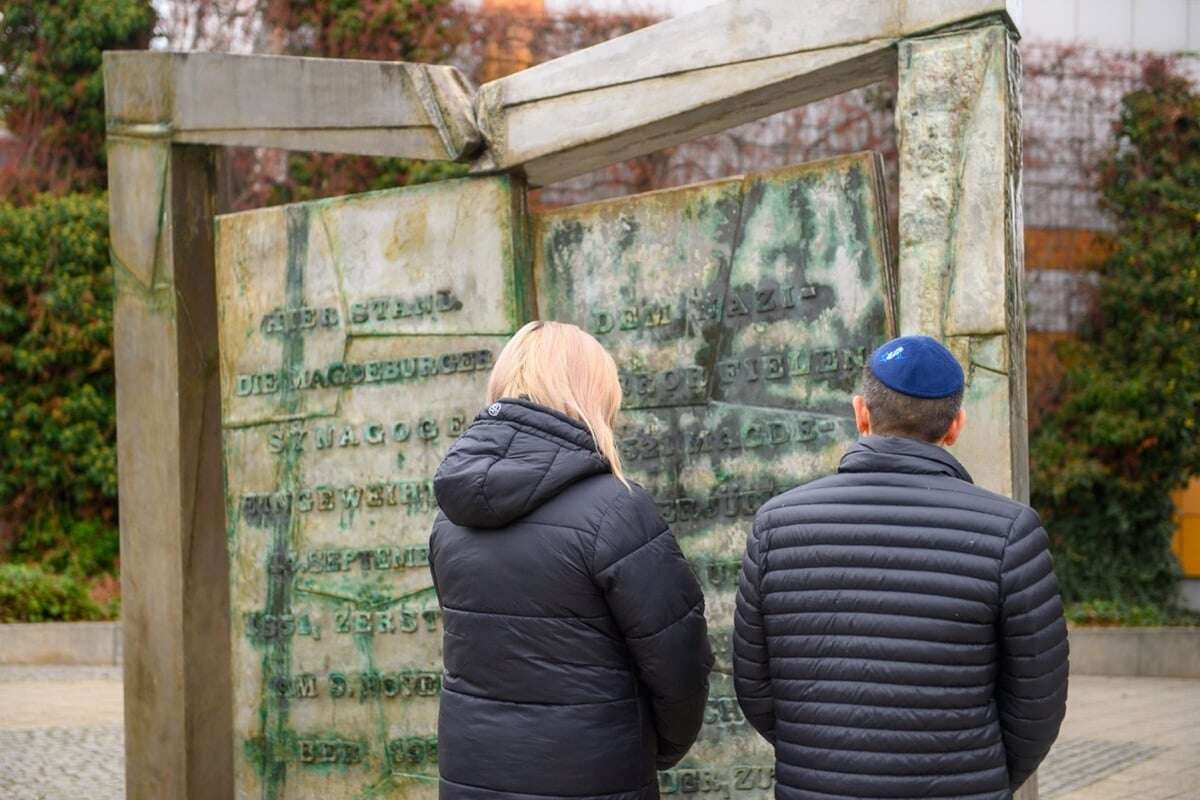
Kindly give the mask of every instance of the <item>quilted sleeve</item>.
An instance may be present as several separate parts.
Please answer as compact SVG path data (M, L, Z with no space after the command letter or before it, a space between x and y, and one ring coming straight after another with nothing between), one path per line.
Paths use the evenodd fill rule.
M774 705L769 668L769 663L760 589L762 573L761 520L757 518L754 527L747 540L736 601L733 644L735 688L739 703L749 722L768 741L774 744L775 730Z
M1036 770L1057 737L1065 712L1069 671L1067 632L1046 534L1035 512L1027 509L1015 520L1001 560L999 634L1001 657L996 696L1012 789L1016 789Z
M606 513L597 534L592 571L634 659L640 681L651 699L658 739L657 768L667 769L683 758L698 736L707 702L709 674L714 661L708 639L703 595L697 580L671 532L644 491L637 489L617 499Z

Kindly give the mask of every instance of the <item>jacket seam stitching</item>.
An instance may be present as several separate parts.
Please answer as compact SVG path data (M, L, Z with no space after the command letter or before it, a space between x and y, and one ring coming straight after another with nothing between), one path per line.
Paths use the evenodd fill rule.
M1008 548L1018 521L1026 514L1025 509L1021 509L1011 522L1006 534L998 563L997 596L997 611L998 621L1003 622L1002 616L1003 612L1004 594L1004 563L1007 553Z
M538 491L547 478L553 471L554 466L563 451L559 449L554 452L551 462L543 472L541 476L526 500L527 507L536 496Z
M881 522L835 521L822 519L818 520L785 523L777 527L790 529L801 527L840 528L852 528L858 530L865 528L893 528L910 529L913 525L900 522ZM967 526L921 524L922 530L943 531L953 534L961 534L986 536L992 539L1000 539L1006 534L997 532L991 532ZM924 547L916 545L897 544L889 542L887 546L903 549L914 549L935 550L942 552L959 553L995 561L995 555L942 547ZM805 541L802 546L842 546L842 541L834 539L830 541ZM844 546L875 546L868 544L856 545L852 543Z
M858 570L877 571L891 573L918 573L924 575L937 575L963 579L967 581L974 581L986 588L986 584L992 582L991 576L983 577L968 574L964 571L955 571L926 568L898 566L868 566L864 564L830 564L810 565L800 564L793 566L781 566L778 572L783 573L799 571L811 573L823 570L837 570L841 572L849 570ZM887 549L887 545L871 547L875 550ZM780 550L794 549L791 547L785 547ZM803 544L795 547L805 547Z
M662 530L658 533L644 541L632 550L605 566L602 571L606 572L630 557L638 553L639 551L652 544L664 535L671 533L669 526Z
M446 605L443 610L455 613L472 614L490 616L500 616L521 619L529 619L578 622L585 622L609 619L609 615L593 615L589 616L563 615L521 614L513 612L487 611L461 608Z
M653 638L663 633L678 624L684 621L695 612L703 607L704 603L703 597L679 616L660 628L652 632L635 636L625 635L626 641L635 641Z
M518 433L514 430L507 443L503 454L492 462L484 474L480 486L479 495L484 505L493 517L499 516L487 498L486 486L489 478L492 471L502 460L506 459L517 434Z
M466 692L443 686L443 690L460 696L482 701L510 705L538 707L552 707L573 708L635 702L638 698L636 694L624 697L577 703L565 703L513 700L509 700Z
M786 743L812 750L831 750L839 752L870 754L876 755L893 753L893 750L871 750L843 747L845 746L816 748L784 737L779 738ZM960 750L949 751L956 755L966 753L992 749L1002 743L994 741L994 743L973 748L967 748ZM939 755L946 751L940 749L934 752L918 751L905 751L905 755Z
M757 539L759 554L760 555L757 573L757 578L755 587L759 602L759 614L764 617L764 631L765 629L765 614L762 606L765 599L763 593L763 583L766 577L767 565L767 557L769 550L769 546L767 534L769 528L765 514L761 528L757 524L752 527L751 535Z
M623 496L619 493L609 501L592 531L594 535L592 542L592 551L589 566L593 577L599 576L595 564L596 553L598 548L599 540L602 536L602 530L608 518L610 513L618 504Z
M998 518L1013 522L1014 518L1007 514L988 511L977 508L962 508L926 503L898 503L860 502L849 500L841 500L837 501L815 498L806 502L794 501L772 507L770 511L783 511L793 509L810 508L816 506L845 506L858 508L921 509L939 508L956 513L960 512ZM856 486L837 487L851 490L866 488L882 488L875 486L854 485ZM781 526L804 524L804 522L782 522ZM1023 514L1024 508L1016 515L1017 519ZM912 487L881 487L883 488L910 488Z

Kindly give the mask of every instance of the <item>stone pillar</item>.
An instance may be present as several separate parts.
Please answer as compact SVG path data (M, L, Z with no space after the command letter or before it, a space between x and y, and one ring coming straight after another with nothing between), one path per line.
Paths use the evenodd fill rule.
M221 464L217 327L213 263L213 216L220 211L215 148L171 144L168 131L154 125L108 137L112 259L117 290L114 326L117 395L126 751L126 797L130 800L224 800L232 797L231 708L228 577Z
M1020 59L1013 34L1000 22L971 29L902 41L900 48L898 119L900 171L899 260L901 333L926 334L944 339L968 370L967 429L956 451L981 485L1024 501L1028 496L1027 427L1025 389L1023 283L1023 227L1021 203Z
M899 43L899 94L897 112L900 170L899 256L901 333L931 335L944 340L968 372L965 406L969 422L955 452L981 486L1026 502L1029 495L1023 291L1023 221L1022 216L1020 59L1014 34L1000 19ZM1018 794L1018 800L1037 800L1036 775Z

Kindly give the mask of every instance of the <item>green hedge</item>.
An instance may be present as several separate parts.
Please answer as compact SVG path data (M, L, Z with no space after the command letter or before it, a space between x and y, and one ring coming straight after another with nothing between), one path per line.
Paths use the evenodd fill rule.
M1124 97L1111 157L1100 167L1102 196L1117 225L1112 256L1100 266L1100 321L1077 345L1068 348L1061 406L1047 417L1032 438L1034 503L1042 511L1055 553L1056 567L1067 601L1111 600L1123 606L1169 606L1175 598L1180 568L1169 547L1176 526L1171 493L1200 472L1200 99L1189 82L1160 65L1147 72L1145 87Z
M65 621L101 619L105 614L89 597L82 584L69 576L50 574L36 565L0 564L0 623Z
M1188 627L1200 626L1200 613L1179 609L1147 604L1131 604L1119 601L1105 600L1073 603L1066 606L1065 615L1070 624L1084 626L1113 627L1135 626L1140 627L1154 627L1165 626Z
M83 576L115 571L117 558L114 383L112 365L112 322L113 288L109 259L107 207L104 195L71 195L62 197L41 196L27 207L0 204L0 464L0 517L11 532L7 545L10 557L44 562L53 569Z

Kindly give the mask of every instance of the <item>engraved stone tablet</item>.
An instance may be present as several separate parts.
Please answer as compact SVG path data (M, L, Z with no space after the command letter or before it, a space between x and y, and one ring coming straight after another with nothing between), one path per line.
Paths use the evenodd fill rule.
M742 717L733 691L730 636L740 558L755 510L774 494L833 471L842 452L856 436L849 400L868 353L894 332L894 280L888 260L879 159L864 153L764 174L550 212L535 219L535 275L539 312L546 318L576 322L594 334L617 358L626 399L620 436L623 456L633 477L650 489L705 586L711 636L717 664L701 741L678 768L659 774L662 795L702 798L773 797L773 755Z
M757 506L779 491L830 471L854 434L848 399L867 353L893 330L892 287L876 158L860 156L553 212L534 218L531 259L519 190L503 178L458 181L220 217L217 248L223 428L231 579L237 795L256 798L431 798L436 796L436 721L441 682L441 619L428 572L427 539L435 510L430 479L447 448L483 405L486 377L508 335L534 314L584 325L615 353L627 402L619 432L626 465L654 495L705 585L717 668L702 740L680 767L660 775L662 794L703 798L770 797L773 759L740 715L732 689L729 639L739 560Z
M505 177L451 182L219 217L217 263L221 348L222 411L231 584L236 795L249 798L313 798L436 797L436 707L442 679L440 615L428 572L427 541L435 510L431 479L445 451L475 415L482 401L487 375L504 341L530 314L520 192Z

